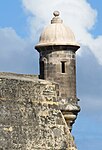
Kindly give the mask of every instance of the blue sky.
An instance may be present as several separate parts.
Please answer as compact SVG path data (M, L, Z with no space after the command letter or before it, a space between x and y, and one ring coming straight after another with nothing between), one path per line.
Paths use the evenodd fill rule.
M98 11L98 15L96 23L94 29L92 31L93 35L96 35L94 36L101 34L102 34L102 11L101 4L102 2L101 2L98 0L99 1L95 0L88 0L88 1L91 5L92 7Z
M2 0L1 4L0 5L0 27L4 28L5 27L12 27L15 31L16 29L17 34L18 34L23 37L27 35L28 31L27 30L27 17L24 12L23 9L21 2L21 0L12 0L6 1L8 0Z
M52 18L52 12L55 10L61 10L61 16L65 24L69 25L74 32L77 40L80 44L81 48L77 54L77 94L80 99L80 105L82 110L81 111L76 122L73 127L73 133L75 137L77 145L79 150L101 150L102 144L102 83L102 45L102 16L101 1L93 0L61 0L57 1L53 0L40 0L35 1L31 0L1 0L0 5L0 71L33 74L37 74L39 69L38 64L38 53L34 50L34 46L38 41L39 36L44 26L48 24ZM45 6L45 1L47 2Z

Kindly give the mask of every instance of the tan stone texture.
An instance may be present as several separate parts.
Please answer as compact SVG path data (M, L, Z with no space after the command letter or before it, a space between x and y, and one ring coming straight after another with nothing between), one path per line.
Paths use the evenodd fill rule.
M32 76L26 77L26 75L19 75L7 73L0 73L0 150L70 150L70 148L75 147L72 136L71 135L69 129L61 112L58 108L57 93L56 91L58 87L56 84L47 81L41 80L38 79Z

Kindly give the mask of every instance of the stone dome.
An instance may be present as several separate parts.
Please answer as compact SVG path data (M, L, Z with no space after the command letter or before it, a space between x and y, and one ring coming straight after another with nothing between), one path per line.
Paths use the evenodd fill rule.
M35 48L45 46L61 45L67 45L78 46L79 48L79 44L75 41L75 37L72 31L69 27L67 27L63 24L63 20L61 20L60 16L59 18L60 13L57 11L56 10L53 14L54 16L51 21L51 24L46 27L43 31L40 37L39 42L36 46Z

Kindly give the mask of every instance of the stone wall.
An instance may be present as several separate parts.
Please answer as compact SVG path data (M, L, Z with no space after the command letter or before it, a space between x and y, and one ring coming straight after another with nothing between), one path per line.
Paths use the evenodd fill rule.
M72 137L61 112L58 108L57 95L58 87L59 86L55 84L48 81L40 80L33 76L27 75L21 75L6 73L0 73L0 150L75 150L75 146Z
M60 93L59 98L62 99L71 98L73 99L73 103L75 103L77 102L76 97L76 59L75 50L70 46L54 46L50 47L51 46L47 47L40 52L40 76L41 80L42 78L46 80L53 81L59 84Z

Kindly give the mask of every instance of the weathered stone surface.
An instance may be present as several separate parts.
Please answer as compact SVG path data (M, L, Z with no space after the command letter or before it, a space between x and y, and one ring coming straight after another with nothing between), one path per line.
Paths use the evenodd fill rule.
M56 50L56 46L52 46L52 48L49 52L49 47L46 48L46 50L44 50L41 52L40 53L40 63L41 61L40 69L41 67L40 74L40 78L44 78L46 80L53 81L59 84L59 88L60 90L59 95L60 93L59 97L60 101L62 99L73 98L73 102L75 103L77 102L76 95L76 69L75 64L76 62L75 57L76 57L74 52L69 49L70 50L64 50L57 46L57 48ZM62 69L62 62L64 62L65 67L65 71L63 74ZM42 68L42 63L44 63L43 67Z
M62 19L58 16L61 14L57 11L53 12L54 16L51 21L51 24L46 27L43 31L39 39L39 42L35 47L39 53L40 57L39 62L40 60L40 79L48 80L56 83L59 84L59 93L58 97L60 110L61 110L70 129L71 131L72 127L73 123L74 123L78 113L80 110L79 106L78 105L78 99L76 93L76 52L80 47L78 43L76 42L75 37L73 33L70 29L70 28L65 26L63 23ZM71 108L71 111L68 109Z
M39 53L40 55L40 79L44 79L46 80L53 81L59 84L59 97L60 101L62 99L72 98L73 99L73 103L75 103L77 102L76 93L76 53L75 53L79 48L80 47L78 43L76 42L74 34L70 29L70 28L64 25L62 20L59 15L61 14L57 11L53 12L54 16L51 21L51 24L49 25L43 30L41 35L39 39L39 42L35 47Z
M57 94L58 89L58 85L55 84L48 81L40 80L32 76L20 75L13 74L7 73L0 73L0 150L72 150L76 149L71 135L69 129L61 112L58 107Z
M22 75L10 73L0 73L0 150L76 150L73 138L70 132L73 124L75 120L80 109L78 105L78 99L76 95L76 56L75 52L79 49L79 45L76 41L73 33L70 28L65 26L62 20L59 16L59 12L55 10L51 23L41 34L39 42L35 47L40 54L40 79L46 79L44 80L39 80L38 76L30 75Z

